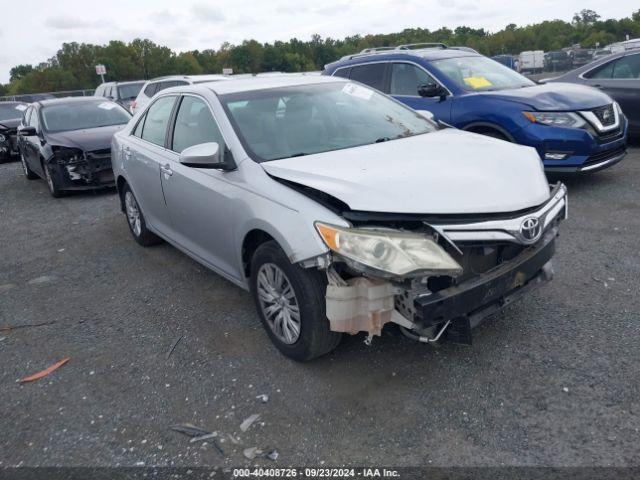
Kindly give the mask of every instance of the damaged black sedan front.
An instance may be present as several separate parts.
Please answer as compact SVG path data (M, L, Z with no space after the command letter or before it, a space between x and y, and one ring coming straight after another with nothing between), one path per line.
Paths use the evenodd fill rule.
M27 104L20 102L7 101L5 102L0 102L0 162L10 161L18 156L16 129L20 123L25 110L27 109Z
M93 97L81 97L46 100L32 104L28 108L17 131L17 141L24 173L28 179L44 178L53 197L61 196L65 191L91 189L115 186L111 160L110 144L113 135L127 124L131 117L129 113L119 105L110 101Z

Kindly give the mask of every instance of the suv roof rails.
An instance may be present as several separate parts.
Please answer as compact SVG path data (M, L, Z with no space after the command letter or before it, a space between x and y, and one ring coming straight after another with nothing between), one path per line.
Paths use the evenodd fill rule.
M423 49L433 48L444 49L449 48L445 43L434 43L424 42L420 43L405 44L397 46L388 46L365 48L361 52L344 56L339 60L344 60L356 58L358 57L383 53L388 53L394 51L401 51Z
M400 45L395 49L402 50L411 50L419 48L417 47L424 48L435 48L446 49L448 48L446 44L438 42L433 43L427 42L422 42L420 43L415 43Z

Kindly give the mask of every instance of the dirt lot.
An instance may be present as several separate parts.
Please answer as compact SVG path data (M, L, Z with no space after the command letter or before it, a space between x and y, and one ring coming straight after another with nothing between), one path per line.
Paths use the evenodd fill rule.
M556 279L476 330L473 347L446 345L436 349L413 343L391 329L367 348L361 336L348 338L334 353L310 364L296 364L279 355L262 330L249 295L165 244L147 250L131 240L114 192L79 194L56 200L50 197L43 181L26 181L17 162L0 165L0 325L20 325L53 321L51 325L0 332L0 466L27 465L245 465L244 448L278 449L278 463L298 465L638 465L640 449L640 149L634 149L622 164L590 177L566 180L570 194L570 218L563 226L556 259ZM223 455L210 443L189 443L189 438L168 428L185 421L217 432ZM47 378L23 386L16 381L69 356L71 361ZM239 425L253 413L261 417L244 433ZM255 398L262 393L270 397L266 404ZM169 359L168 350L182 336Z

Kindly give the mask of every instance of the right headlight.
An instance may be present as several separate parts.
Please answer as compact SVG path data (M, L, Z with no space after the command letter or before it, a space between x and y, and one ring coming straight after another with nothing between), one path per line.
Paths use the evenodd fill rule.
M575 128L582 128L587 122L580 116L573 112L548 112L528 111L524 111L523 114L527 119L533 123L538 123L551 126Z
M462 271L462 267L442 248L428 236L394 230L376 230L345 228L317 222L315 226L323 241L332 251L359 266L394 276L443 275L458 276Z

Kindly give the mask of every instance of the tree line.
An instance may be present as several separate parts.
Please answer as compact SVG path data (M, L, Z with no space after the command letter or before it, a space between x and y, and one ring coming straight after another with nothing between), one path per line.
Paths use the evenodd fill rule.
M134 80L174 74L221 73L223 68L232 68L235 73L254 73L268 71L294 72L299 71L321 70L325 64L365 48L424 42L441 42L453 46L468 46L486 55L509 53L515 54L527 50L539 50L550 51L577 44L585 48L602 47L610 43L640 36L640 8L629 17L604 20L593 10L584 10L574 15L572 21L552 20L525 26L509 25L493 34L484 29L461 26L454 29L443 27L433 31L422 28L410 28L398 33L349 36L340 40L313 35L310 40L304 41L294 38L286 42L262 43L255 40L247 40L238 45L224 44L218 49L196 50L178 53L165 46L158 45L147 39L136 39L130 42L112 41L105 45L70 42L64 43L53 58L37 65L17 65L10 70L10 83L0 86L0 95L8 95L94 88L100 83L100 78L95 72L95 64L105 64L107 71L105 80Z

